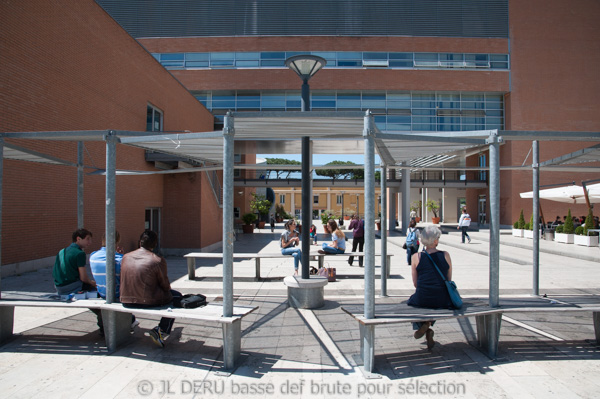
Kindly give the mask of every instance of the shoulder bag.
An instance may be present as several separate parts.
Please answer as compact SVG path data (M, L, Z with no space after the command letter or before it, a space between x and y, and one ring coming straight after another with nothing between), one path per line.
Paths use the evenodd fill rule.
M178 308L189 308L187 309L195 308L207 305L206 297L201 294L186 294L182 296L178 296L173 298L173 307Z
M455 308L458 309L462 308L463 301L459 293L456 285L454 281L448 281L444 275L443 275L431 256L431 255L424 250L423 252L429 257L432 263L444 281L450 297L452 303Z

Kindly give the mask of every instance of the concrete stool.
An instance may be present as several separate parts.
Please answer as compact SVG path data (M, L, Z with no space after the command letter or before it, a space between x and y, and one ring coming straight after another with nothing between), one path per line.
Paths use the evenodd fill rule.
M288 305L294 308L315 309L324 306L324 286L328 284L327 277L319 276L312 276L308 279L303 279L299 276L289 276L284 278L284 283L288 288Z

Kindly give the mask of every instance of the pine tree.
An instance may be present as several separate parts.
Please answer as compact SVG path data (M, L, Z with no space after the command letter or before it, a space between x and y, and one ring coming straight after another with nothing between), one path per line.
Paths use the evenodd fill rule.
M571 210L569 209L568 211L567 218L565 221L563 231L564 234L574 234L574 226L571 214Z

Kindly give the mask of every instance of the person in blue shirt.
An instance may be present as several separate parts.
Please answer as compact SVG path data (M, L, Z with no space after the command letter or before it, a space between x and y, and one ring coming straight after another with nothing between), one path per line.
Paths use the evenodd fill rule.
M101 298L106 298L107 289L106 260L106 234L104 234L102 238L102 245L101 249L92 253L89 260L92 273L95 279L98 293ZM115 231L115 245L116 249L115 256L115 301L118 302L120 297L120 285L121 263L123 256L123 249L119 247L120 239L120 235L118 231ZM139 323L132 314L132 331ZM100 334L103 335L103 327L101 319L99 317Z
M92 253L89 260L92 273L96 282L96 285L98 293L102 298L106 298L106 250L106 235L104 234L102 238L102 247L98 250ZM120 235L118 231L115 231L115 239L117 251L115 253L115 287L116 293L115 297L117 301L120 296L120 279L121 261L123 256L122 249L118 248L118 245L120 241Z

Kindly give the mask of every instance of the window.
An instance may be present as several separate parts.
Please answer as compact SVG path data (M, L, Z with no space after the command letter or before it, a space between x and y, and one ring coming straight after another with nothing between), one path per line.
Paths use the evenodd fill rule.
M234 218L238 219L239 217L240 219L240 208L238 207L234 207Z
M279 197L279 203L281 204L285 204L285 196L286 198L285 194L280 194Z
M313 204L318 204L319 202L319 195L314 195L313 198Z
M336 198L336 203L337 205L341 205L343 202L343 195L337 195Z
M163 131L163 112L157 108L149 104L148 103L147 110L147 122L146 131L154 132L155 131Z
M479 157L479 167L486 167L487 165L486 158L486 154L480 154ZM485 181L487 178L487 173L485 170L481 170L479 173L479 180L481 181Z

